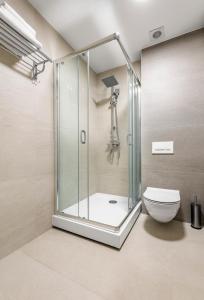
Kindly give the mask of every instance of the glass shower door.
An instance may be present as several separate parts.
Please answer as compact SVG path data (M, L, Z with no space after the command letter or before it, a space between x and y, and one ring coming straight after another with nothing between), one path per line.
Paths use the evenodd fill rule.
M135 207L141 198L141 158L140 160L141 155L140 151L141 143L140 138L141 140L140 134L141 126L140 122L141 118L140 113L140 88L135 75L132 70L128 70L129 82L129 131L128 135L129 155L129 196L128 205L130 210Z
M56 208L59 213L84 218L88 218L88 154L88 110L87 106L88 92L88 63L79 56L75 56L71 57L67 57L57 62L55 68L57 79L56 89L57 99L57 152L57 171L58 175L57 188L57 206Z
M82 218L89 219L89 152L88 154L89 149L89 145L88 116L89 82L89 66L88 59L89 57L87 52L77 56L78 62L78 91L79 89L78 100L79 103L78 108L78 119L79 137L78 160L78 180L79 178L78 185L79 190L78 201L78 216Z

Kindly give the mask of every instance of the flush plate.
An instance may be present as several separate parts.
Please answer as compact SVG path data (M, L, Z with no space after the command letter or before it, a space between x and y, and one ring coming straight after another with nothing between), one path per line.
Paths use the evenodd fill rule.
M152 142L152 154L174 154L174 142L172 141L164 141L160 142Z

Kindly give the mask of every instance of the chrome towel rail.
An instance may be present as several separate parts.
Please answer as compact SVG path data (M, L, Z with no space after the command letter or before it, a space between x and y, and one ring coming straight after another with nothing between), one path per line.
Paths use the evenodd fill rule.
M24 63L30 69L31 73L31 79L35 81L37 80L38 75L44 71L45 69L45 64L48 62L52 62L52 59L50 58L38 48L29 41L27 39L8 24L0 18L0 47L7 51L13 55L20 61Z

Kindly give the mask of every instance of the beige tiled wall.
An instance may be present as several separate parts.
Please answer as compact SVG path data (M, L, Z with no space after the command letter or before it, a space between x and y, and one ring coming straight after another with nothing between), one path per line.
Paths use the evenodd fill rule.
M199 201L204 205L204 29L202 29L181 37L145 50L143 51L141 68L142 72L142 168L143 190L147 186L175 189L179 189L181 193L181 209L176 219L190 221L190 203L194 192L197 193ZM175 142L175 155L151 155L151 141L167 141L170 140Z
M47 64L46 71L39 78L40 82L37 86L33 85L26 72L22 72L16 64L16 60L9 54L1 50L0 55L0 130L1 134L0 163L0 257L4 256L26 242L32 239L51 227L51 217L54 205L53 152L53 69L51 64ZM45 52L52 58L60 57L68 53L71 49L49 24L38 14L26 0L8 0L8 3L22 15L37 31L37 37L43 44Z
M128 174L128 148L127 144L128 124L128 79L127 68L126 66L122 66L97 75L97 80L96 84L98 97L96 107L96 119L97 121L94 127L96 131L95 138L95 158L96 188L97 192L113 194L124 196L127 196L129 191ZM107 146L110 140L111 113L109 107L109 101L104 101L110 97L110 92L109 94L101 79L112 75L113 74L119 83L120 94L118 98L118 103L117 107L118 111L118 119L119 133L121 146L119 163L116 158L111 165L108 158ZM140 63L138 62L134 64L136 72L140 75Z

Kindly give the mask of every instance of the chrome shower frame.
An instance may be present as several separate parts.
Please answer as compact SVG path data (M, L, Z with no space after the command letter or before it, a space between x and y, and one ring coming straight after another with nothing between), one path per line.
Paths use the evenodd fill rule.
M61 59L73 56L82 54L87 51L95 48L99 46L103 45L112 41L115 40L117 41L125 57L128 66L134 74L136 78L138 85L141 86L141 83L134 69L129 56L126 51L122 43L120 38L120 34L116 32L104 38L85 47L75 51L63 57L58 60L55 60L56 63L60 61L61 61Z
M58 163L59 155L57 150L59 141L57 132L58 124L59 113L58 109L53 109L55 110L54 119L55 126L54 130L55 134L55 209L52 222L53 226L61 228L65 230L70 231L75 233L98 241L112 246L118 248L120 248L139 215L141 211L141 197L138 204L129 211L129 213L117 227L105 224L71 215L59 212L58 208L59 194L59 183L60 179L58 175ZM85 47L75 51L69 54L54 61L54 74L59 76L59 71L58 66L65 58L72 57L83 54L88 51L115 40L119 45L126 60L128 70L134 74L137 86L141 88L141 83L134 69L129 56L126 51L120 39L120 33L114 33ZM59 95L56 86L54 90L55 99L57 99L54 105L55 108L59 105ZM70 221L70 225L65 224L65 218L68 218ZM101 237L96 237L96 235L102 231ZM84 227L84 232L82 233L82 227ZM58 215L59 220L55 219Z

